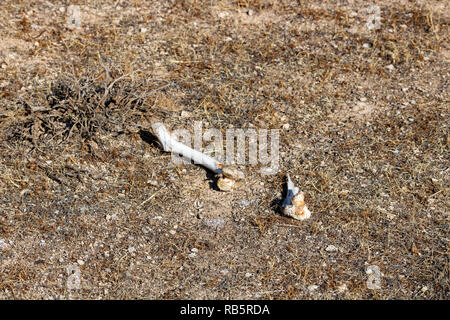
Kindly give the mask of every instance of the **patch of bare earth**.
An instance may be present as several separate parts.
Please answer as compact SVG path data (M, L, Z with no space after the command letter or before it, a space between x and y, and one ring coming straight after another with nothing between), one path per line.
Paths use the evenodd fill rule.
M0 299L449 299L449 103L448 13L439 1L379 1L380 29L368 29L367 22L377 12L364 1L333 2L329 1L132 1L4 1L0 7L0 232ZM224 135L227 128L280 129L280 171L274 175L261 175L262 164L240 166L247 176L235 192L223 193L215 189L213 176L195 165L176 166L151 134L149 125L157 117L172 129L184 128L193 133L194 121L202 121L203 129L218 128ZM305 194L313 217L302 222L283 217L280 210L286 171ZM68 5L80 6L80 27L69 25ZM370 287L368 266L380 267L380 287Z

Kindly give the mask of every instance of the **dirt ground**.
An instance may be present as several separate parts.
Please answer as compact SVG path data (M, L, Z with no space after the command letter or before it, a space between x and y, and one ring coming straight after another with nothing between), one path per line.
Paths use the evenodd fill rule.
M220 1L97 1L1 1L0 10L0 299L450 299L449 239L449 13L446 1ZM261 164L240 166L246 177L236 190L227 194L216 190L211 175L198 165L175 166L151 133L152 120L160 119L171 129L184 128L192 132L195 121L202 121L203 128L280 129L280 169L276 175L261 175ZM301 222L282 215L280 204L284 198L286 172L305 194L312 217Z

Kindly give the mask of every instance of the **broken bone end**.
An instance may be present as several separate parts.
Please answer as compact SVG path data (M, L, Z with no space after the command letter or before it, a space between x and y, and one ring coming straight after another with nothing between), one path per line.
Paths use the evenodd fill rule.
M225 177L220 177L217 182L217 184L218 188L222 191L232 191L234 188L236 183L233 179Z
M283 213L287 216L291 217L297 220L305 220L311 217L311 213L305 204L304 197L304 193L299 191L298 187L295 187L290 178L287 174L288 180L288 192L285 200L283 204Z
M303 207L297 207L293 205L290 205L285 207L283 213L287 216L291 217L297 220L305 220L310 218L311 214L311 213L305 204Z

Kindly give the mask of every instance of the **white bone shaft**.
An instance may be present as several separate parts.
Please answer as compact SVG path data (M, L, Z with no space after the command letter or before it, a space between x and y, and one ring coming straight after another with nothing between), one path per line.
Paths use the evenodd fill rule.
M165 127L163 123L157 122L152 125L154 132L157 136L163 147L165 152L171 152L176 154L180 154L184 157L188 159L193 160L195 164L199 164L216 173L220 171L218 167L220 162L198 151L187 146L172 138L170 134Z

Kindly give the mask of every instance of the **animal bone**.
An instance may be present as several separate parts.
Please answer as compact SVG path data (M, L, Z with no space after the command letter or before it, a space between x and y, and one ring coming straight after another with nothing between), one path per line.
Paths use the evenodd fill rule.
M164 151L183 155L185 158L196 161L195 163L203 166L215 173L221 173L221 166L219 162L211 157L200 152L187 146L172 138L170 134L167 130L163 123L159 122L155 122L152 126L154 132L163 146Z
M234 189L237 180L240 180L244 178L244 174L239 170L229 167L225 167L215 159L209 156L187 146L172 138L162 122L155 122L152 126L154 132L163 146L164 151L183 155L186 158L190 160L194 160L195 163L203 166L215 173L219 176L217 183L218 188L223 191L230 191Z
M289 174L287 174L287 194L285 199L282 205L284 214L297 220L304 220L310 218L311 214L304 201L304 193L299 191L299 189L295 186L290 178Z

